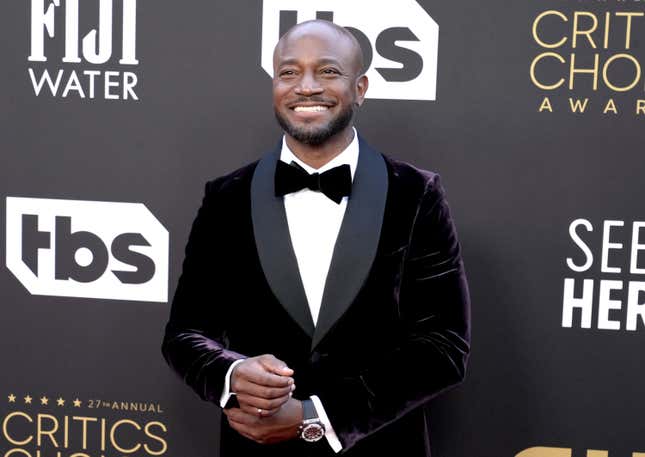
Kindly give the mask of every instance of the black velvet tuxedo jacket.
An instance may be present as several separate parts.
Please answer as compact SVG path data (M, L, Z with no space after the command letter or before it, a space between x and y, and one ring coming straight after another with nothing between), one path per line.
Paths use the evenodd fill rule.
M318 395L348 457L376 456L430 456L426 402L464 377L469 350L469 295L457 238L438 175L379 154L359 138L359 157L352 190L334 250L317 325L313 324L291 243L282 197L274 196L274 173L281 147L269 152L260 160L206 184L205 195L189 237L182 272L174 298L162 350L168 364L204 399L218 404L228 367L236 359L270 353L282 360L295 371L296 399ZM334 456L326 438L312 445L297 439L273 445L261 445L246 439L230 428L224 417L221 430L221 453L222 457L290 456Z

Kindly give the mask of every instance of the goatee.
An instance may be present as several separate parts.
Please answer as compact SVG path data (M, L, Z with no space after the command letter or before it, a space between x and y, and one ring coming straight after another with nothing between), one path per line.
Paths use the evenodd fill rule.
M312 146L318 146L324 143L330 138L342 131L349 126L352 121L357 104L354 103L349 105L327 124L319 128L313 128L309 129L297 127L292 124L276 110L274 111L277 121L285 133L302 143Z

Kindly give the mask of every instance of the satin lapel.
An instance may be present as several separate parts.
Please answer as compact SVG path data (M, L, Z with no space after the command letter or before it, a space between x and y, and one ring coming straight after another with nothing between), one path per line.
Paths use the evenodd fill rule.
M275 196L274 187L274 180L276 164L280 154L280 146L277 149L263 156L255 169L251 184L251 205L253 229L258 254L263 271L269 285L274 294L289 314L310 337L314 335L314 326L291 241L284 205L283 198Z
M375 257L380 237L388 186L387 169L383 157L367 145L359 136L359 158L352 186L352 191L334 249L333 255L325 285L321 307L312 342L312 351L329 331L337 320L341 318L353 301L366 280Z

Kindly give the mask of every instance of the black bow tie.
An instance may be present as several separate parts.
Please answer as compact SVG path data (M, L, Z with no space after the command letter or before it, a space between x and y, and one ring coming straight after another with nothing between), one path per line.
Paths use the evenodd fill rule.
M275 175L275 196L281 196L298 191L304 188L308 188L315 191L320 191L336 203L339 204L344 196L349 196L351 191L351 175L350 166L346 164L333 168L322 173L314 173L310 174L303 168L294 161L290 165L280 160L277 163Z

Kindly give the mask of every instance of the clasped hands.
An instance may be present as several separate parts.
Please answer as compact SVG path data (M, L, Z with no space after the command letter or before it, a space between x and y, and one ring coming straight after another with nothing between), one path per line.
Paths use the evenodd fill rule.
M275 443L296 438L298 429L303 419L302 405L300 401L293 398L292 393L295 389L293 376L294 372L282 361L269 354L246 359L234 368L231 377L231 391L235 393L239 404L239 408L224 409L224 413L231 427L243 436L261 444Z

